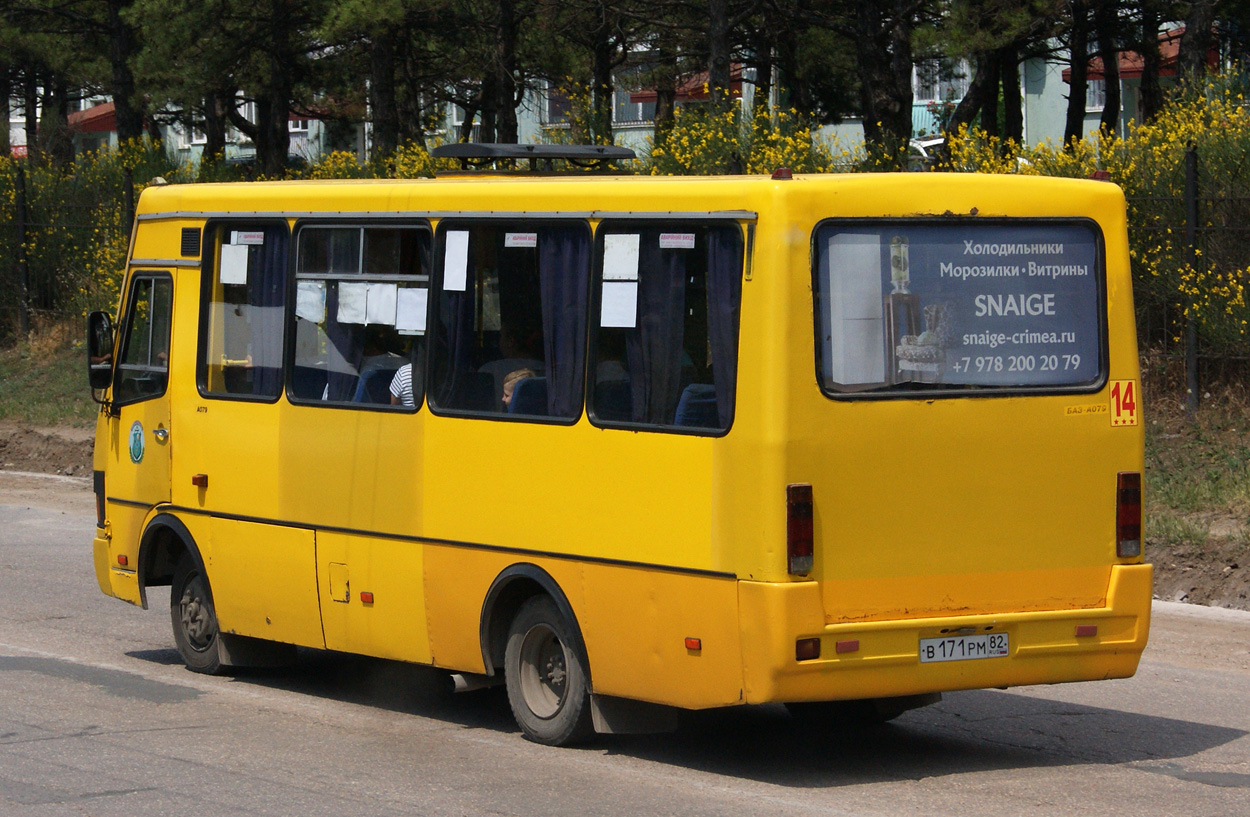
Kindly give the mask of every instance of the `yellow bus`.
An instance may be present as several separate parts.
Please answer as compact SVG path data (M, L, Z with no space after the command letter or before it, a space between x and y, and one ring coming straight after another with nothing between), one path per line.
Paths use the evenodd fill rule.
M289 659L297 645L444 667L463 688L503 682L523 734L544 744L571 744L592 734L672 727L678 711L781 701L799 718L885 719L953 690L1126 677L1134 673L1148 633L1153 568L1142 560L1140 515L1143 437L1124 200L1117 186L1097 181L931 174L807 176L780 171L772 177L698 178L468 174L416 181L317 181L148 187L139 201L116 328L103 312L89 318L90 377L97 398L95 574L104 593L146 608L152 586L170 586L174 640L189 669L213 674L233 665Z

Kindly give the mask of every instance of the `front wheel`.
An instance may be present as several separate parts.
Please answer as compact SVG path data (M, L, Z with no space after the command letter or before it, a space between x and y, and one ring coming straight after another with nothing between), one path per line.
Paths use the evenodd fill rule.
M505 653L505 672L508 697L515 719L527 738L544 745L563 746L583 741L593 733L586 668L576 646L575 625L562 614L549 596L531 597L522 605L510 627Z
M190 558L184 557L179 563L175 571L171 588L171 618L177 648L188 669L205 674L218 674L223 670L218 647L219 631L208 580L200 568Z

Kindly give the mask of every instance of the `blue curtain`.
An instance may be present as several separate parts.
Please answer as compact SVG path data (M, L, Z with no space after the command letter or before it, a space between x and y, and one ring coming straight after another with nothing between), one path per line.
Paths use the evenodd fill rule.
M326 297L326 321L325 328L328 341L351 369L346 371L333 369L328 372L327 389L327 397L329 401L347 402L352 400L357 386L359 368L363 357L364 337L363 327L340 323L337 319L339 304L339 282L328 282Z
M632 382L632 422L669 425L680 394L685 302L686 253L679 251L662 251L659 247L659 229L642 229L639 244L638 324L634 332L629 334L626 347Z
M432 330L433 357L431 369L432 380L429 386L437 405L448 408L466 408L457 404L470 385L469 377L473 372L475 288L476 272L473 250L474 240L481 240L480 231L471 230L466 275L466 288L462 291L447 291L443 279L443 270L439 270L438 321ZM444 231L444 249L447 236Z
M720 427L727 428L732 418L736 391L736 367L737 363L743 256L741 230L735 225L713 228L708 233L707 282L709 337L716 394L717 413Z
M549 416L571 418L580 413L584 364L587 302L590 256L589 236L585 226L580 225L543 228L539 233L538 262L542 307L544 358L546 363L547 409Z
M282 367L285 318L286 240L285 231L275 227L264 227L264 245L248 254L248 305L254 308L251 330L253 394L268 397L277 397L282 389Z

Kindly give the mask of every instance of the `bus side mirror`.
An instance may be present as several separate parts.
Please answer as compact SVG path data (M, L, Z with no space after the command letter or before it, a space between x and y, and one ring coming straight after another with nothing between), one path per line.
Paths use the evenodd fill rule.
M113 362L114 332L112 323L108 313L98 311L90 314L87 321L88 373L90 387L94 390L105 390L111 385L113 377Z

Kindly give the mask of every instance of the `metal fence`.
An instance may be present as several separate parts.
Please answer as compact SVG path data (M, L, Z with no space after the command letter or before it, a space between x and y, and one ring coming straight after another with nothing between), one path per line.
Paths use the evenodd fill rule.
M1243 378L1250 369L1250 351L1244 341L1245 329L1237 330L1237 317L1221 311L1237 301L1237 292L1250 275L1250 197L1233 188L1228 180L1204 177L1198 150L1191 145L1186 153L1184 195L1172 197L1132 197L1128 198L1130 246L1134 249L1134 284L1139 344L1149 354L1184 362L1187 406L1192 413L1198 406L1204 383ZM1152 250L1162 254L1173 275L1160 276L1145 255ZM1210 305L1213 293L1223 305Z
M60 178L45 172L40 184L32 184L27 163L14 160L7 174L0 174L0 258L4 259L0 272L0 341L27 336L36 322L69 318L81 312L84 293L90 284L91 266L101 244L115 242L128 234L134 211L134 185L131 173L124 173L120 195L100 200L99 191L75 185L71 176ZM100 218L101 212L122 208L119 218Z

